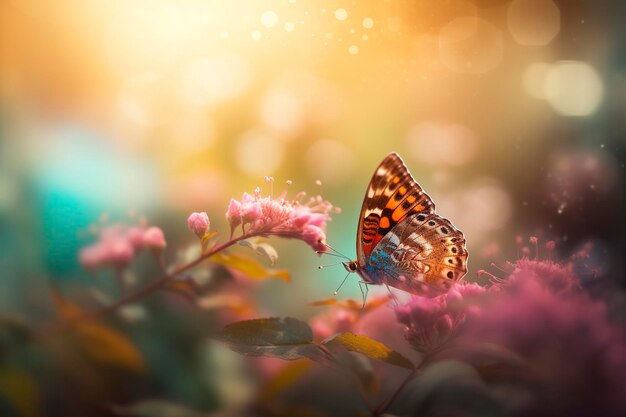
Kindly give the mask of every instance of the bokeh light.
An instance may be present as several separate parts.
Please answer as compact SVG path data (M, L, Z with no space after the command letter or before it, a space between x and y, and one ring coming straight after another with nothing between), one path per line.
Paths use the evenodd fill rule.
M258 130L251 130L243 134L239 140L236 150L237 160L239 168L244 172L252 176L259 178L265 175L273 174L280 166L283 161L284 155L284 149L282 144L274 137L268 133Z
M195 60L187 65L182 75L181 84L182 96L192 104L200 107L213 105L221 101L235 98L244 91L250 82L251 73L247 63L242 57L234 55L229 55L218 57L206 57Z
M439 55L443 64L454 72L474 74L487 72L494 69L500 64L503 54L503 48L502 33L498 28L481 18L464 17L452 20L442 28L439 34Z
M478 145L472 131L465 127L457 124L437 122L425 122L415 125L409 132L407 138L407 148L413 158L421 163L431 165L449 165L453 166L466 164L474 158L478 150Z
M583 62L573 61L561 61L554 64L546 76L544 88L546 99L553 109L560 114L567 116L585 116L591 114L598 106L602 99L604 88L601 80L595 69L588 64Z
M322 139L315 142L308 150L306 156L307 171L310 179L321 179L323 184L327 184L335 187L351 182L355 166L355 159L352 151L347 145L340 141L326 139Z
M560 29L560 12L556 4L551 0L514 0L508 7L507 21L509 29L514 39L522 45L537 46L547 45L556 37Z

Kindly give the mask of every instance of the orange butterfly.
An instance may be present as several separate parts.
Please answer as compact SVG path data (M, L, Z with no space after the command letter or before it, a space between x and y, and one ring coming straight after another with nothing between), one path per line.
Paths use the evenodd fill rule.
M440 293L466 274L468 253L465 247L465 239L462 232L455 228L450 221L435 214L434 203L413 178L398 154L392 153L383 160L374 173L366 192L360 215L357 236L357 259L342 263L348 272L356 272L367 286L385 284L415 294Z

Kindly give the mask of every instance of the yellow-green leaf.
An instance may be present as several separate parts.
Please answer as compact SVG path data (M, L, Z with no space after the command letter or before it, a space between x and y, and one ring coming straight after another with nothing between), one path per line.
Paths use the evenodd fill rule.
M214 237L219 233L216 231L211 231L213 232L206 233L201 239L201 244L203 247Z
M89 359L97 363L118 367L135 371L141 371L144 366L143 358L132 342L122 333L115 329L91 320L81 320L74 324L74 331L81 352ZM79 307L62 298L56 289L53 293L54 304L59 315L63 319L70 321L79 319L82 313Z
M230 254L218 253L211 257L211 260L216 263L236 270L242 273L252 279L258 279L276 278L289 282L290 278L289 272L285 269L279 269L267 268L262 265L252 258L239 254Z
M350 333L342 333L329 340L322 343L332 351L340 347L350 351L361 353L370 358L382 361L394 365L410 369L414 369L412 362L399 353L391 349L382 343L367 336Z
M117 366L121 368L139 371L143 368L143 360L140 354L134 345L129 341L127 337L120 332L112 328L92 322L86 322L78 325L77 331L81 339L80 343L83 351L88 357L96 362L112 366Z
M385 295L386 296L373 297L363 306L362 302L350 299L342 300L338 300L335 298L329 298L312 302L307 305L317 307L322 306L335 305L347 309L352 310L358 313L371 311L381 306L386 305L389 300L389 297Z
M34 379L28 374L20 369L19 368L0 368L0 398L10 406L17 416L22 417L34 417L40 414L41 399L37 385Z

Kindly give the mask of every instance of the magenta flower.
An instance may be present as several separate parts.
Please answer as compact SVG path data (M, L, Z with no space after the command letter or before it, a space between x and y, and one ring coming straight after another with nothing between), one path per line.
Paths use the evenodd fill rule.
M573 293L577 293L581 291L580 281L573 271L573 267L572 263L564 264L547 260L530 260L525 258L519 260L514 264L515 268L501 285L507 289L514 289L522 285L532 283L548 290L552 293L565 295Z
M304 192L292 200L288 200L284 194L277 198L268 197L262 197L258 187L253 195L244 192L241 201L231 200L226 215L231 227L231 234L240 224L244 234L251 236L277 236L302 240L315 250L322 251L326 250L325 242L326 238L325 233L327 222L331 220L329 213L339 211L327 201L323 200L321 196L312 197L306 202L301 201L304 196Z
M433 298L413 296L408 303L396 309L396 319L405 326L405 337L416 350L427 353L435 351L443 347L456 335L459 328L465 321L468 313L478 310L477 298L485 293L486 289L477 284L461 282L451 287L447 293Z
M210 228L210 221L207 212L194 212L188 217L187 222L188 228L200 238L202 238Z
M626 372L626 341L623 330L611 324L607 319L606 308L603 302L592 300L572 282L574 277L569 267L546 261L520 261L516 269L491 304L483 307L482 315L469 319L456 341L458 345L477 345L489 343L504 347L524 359L530 368L528 377L532 378L532 386L519 385L515 398L509 397L522 409L515 415L620 415L617 411L626 409L626 387L622 381Z

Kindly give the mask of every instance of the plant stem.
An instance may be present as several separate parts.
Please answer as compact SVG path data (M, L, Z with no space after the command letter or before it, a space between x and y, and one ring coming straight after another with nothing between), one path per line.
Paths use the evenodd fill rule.
M195 259L178 267L170 273L166 273L158 279L148 284L134 292L123 295L118 301L108 306L81 314L62 322L53 324L42 330L40 334L40 338L45 338L57 333L68 329L84 321L98 319L109 314L126 305L130 304L156 292L171 282L180 274L196 266L205 260L216 254L241 241L254 236L253 234L243 234L220 245L217 245L200 255Z
M407 376L390 397L385 400L374 410L372 414L374 417L378 417L384 414L393 403L408 384L410 382L421 372L421 370L431 357L431 355L425 355L418 364Z

